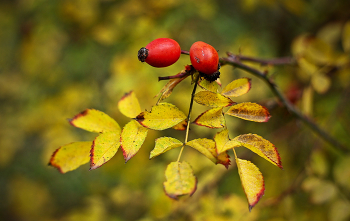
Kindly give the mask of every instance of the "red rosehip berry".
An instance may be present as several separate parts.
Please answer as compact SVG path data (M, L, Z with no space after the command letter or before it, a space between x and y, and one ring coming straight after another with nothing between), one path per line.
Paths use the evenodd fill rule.
M219 77L220 73L219 71L218 71L220 67L219 62L219 57L217 52L214 47L208 44L201 41L197 41L199 42L196 42L191 46L189 54L190 54L190 58L192 66L206 79L210 81L214 81Z
M181 54L181 50L180 46L175 40L167 38L158 38L149 43L146 47L141 48L138 52L138 58L141 62L145 62L154 67L166 67L171 65L175 63L179 58Z

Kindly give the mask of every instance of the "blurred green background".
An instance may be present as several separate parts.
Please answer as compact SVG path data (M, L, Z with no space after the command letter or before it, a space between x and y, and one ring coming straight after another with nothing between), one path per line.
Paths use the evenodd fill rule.
M58 147L74 141L93 140L96 135L70 126L67 120L87 108L95 108L113 116L122 127L128 120L117 110L117 103L124 93L134 90L140 101L143 109L148 109L158 101L155 96L166 82L158 82L157 77L177 74L191 61L184 54L175 65L159 70L137 60L137 51L155 38L169 37L178 41L183 50L188 50L193 43L200 40L213 45L223 57L226 51L253 57L266 58L293 56L298 64L276 67L252 65L261 70L268 70L281 91L299 108L339 141L349 146L350 136L350 83L350 29L346 29L350 16L350 2L346 0L248 0L244 1L224 0L171 0L167 1L149 0L67 0L55 1L33 0L1 0L0 8L0 220L138 220L142 221L155 220L328 220L341 221L350 219L350 153L337 151L290 114L278 102L264 82L248 73L225 65L221 70L221 80L224 86L238 77L252 77L252 88L250 92L234 101L251 101L265 105L273 116L268 123L261 124L227 117L231 137L246 133L258 134L274 143L282 156L283 171L261 158L241 148L237 153L256 164L265 177L265 195L249 214L247 203L235 167L228 171L221 165L216 166L198 152L186 147L182 158L191 164L198 179L198 190L192 197L176 201L170 199L163 193L164 172L167 164L177 159L178 150L173 150L150 161L148 157L154 146L154 139L161 136L172 136L183 141L185 133L172 130L160 132L150 131L145 143L137 155L125 165L121 151L109 162L97 170L89 171L88 165L63 175L48 164L51 155ZM191 90L190 80L187 79L178 86L167 102L173 103L185 112L188 108ZM216 130L192 126L190 139L202 137L212 138ZM203 110L202 106L194 105L194 117Z

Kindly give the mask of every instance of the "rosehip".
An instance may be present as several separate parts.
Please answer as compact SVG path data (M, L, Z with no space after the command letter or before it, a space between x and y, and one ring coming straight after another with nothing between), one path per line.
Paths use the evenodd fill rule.
M158 38L149 43L146 47L141 48L138 52L138 58L141 62L145 62L154 67L166 67L171 65L175 63L179 58L181 54L181 50L180 46L175 40L167 38Z
M210 45L201 41L198 41L193 44L190 49L190 59L193 67L206 79L210 81L214 81L219 77L220 73L218 70L220 68L219 61L219 57L217 51Z

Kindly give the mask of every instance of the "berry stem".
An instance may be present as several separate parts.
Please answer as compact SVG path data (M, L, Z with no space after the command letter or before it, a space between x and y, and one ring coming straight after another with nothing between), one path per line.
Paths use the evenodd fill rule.
M182 147L178 157L177 161L178 163L180 159L186 143L187 143L188 139L189 130L190 124L190 118L192 110L194 98L197 86L200 76L199 74L196 76L195 83L191 96L191 98L189 110L187 118L187 122L186 133L184 145Z
M181 50L181 54L184 54L189 55L189 51Z
M168 80L173 79L186 77L184 76L188 75L187 76L190 74L186 71L182 72L181 72L175 75L170 76L158 77L158 81L164 80Z

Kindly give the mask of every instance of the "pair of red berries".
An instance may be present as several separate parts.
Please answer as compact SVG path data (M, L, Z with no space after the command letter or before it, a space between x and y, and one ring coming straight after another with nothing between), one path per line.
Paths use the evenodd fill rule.
M149 43L146 47L141 48L138 52L138 58L141 62L145 62L154 67L166 67L171 65L175 63L179 58L181 54L181 49L179 44L175 40L167 38L158 38ZM210 45L200 41L193 43L190 49L190 58L192 66L206 79L210 81L215 81L219 77L220 73L218 70L220 68L219 61L219 57L217 51Z

